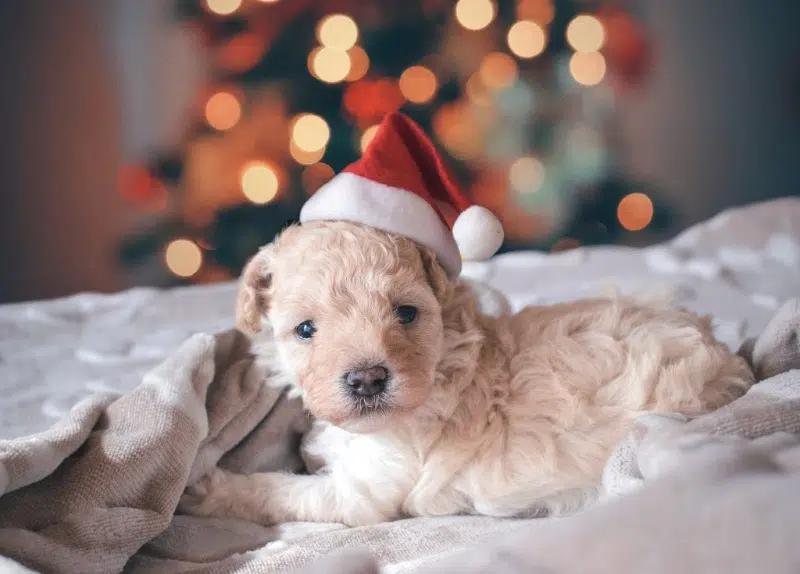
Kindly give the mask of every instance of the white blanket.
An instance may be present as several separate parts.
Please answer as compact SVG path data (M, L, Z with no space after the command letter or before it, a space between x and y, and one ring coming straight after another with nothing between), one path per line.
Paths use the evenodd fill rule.
M762 330L782 301L800 294L800 199L785 199L729 212L686 232L666 245L640 250L607 247L577 250L557 255L522 253L502 256L484 264L468 265L464 275L492 284L506 294L512 307L584 297L614 285L624 292L673 287L680 303L699 312L714 314L718 336L733 347ZM217 332L231 325L234 285L223 285L170 290L138 289L110 296L85 294L57 301L0 306L0 436L10 438L45 430L81 399L100 391L130 392L141 378L193 332ZM368 547L391 572L411 571L421 565L495 537L530 527L523 521L501 521L483 518L445 518L410 524L406 521L364 529L348 530L332 525L286 525L276 531L273 542L258 551L234 557L242 569L218 569L222 572L272 572L300 564L347 543ZM621 446L606 478L611 492L628 492L661 473L659 469L675 467L676 454L651 467L638 462L639 442ZM674 430L682 421L661 420L652 424ZM627 462L614 468L619 456Z

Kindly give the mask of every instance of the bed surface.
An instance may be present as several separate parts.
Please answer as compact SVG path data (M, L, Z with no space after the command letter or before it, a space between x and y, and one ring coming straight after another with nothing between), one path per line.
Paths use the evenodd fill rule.
M582 248L554 255L529 252L507 254L481 264L466 264L463 276L487 282L504 293L514 309L532 303L545 303L592 296L614 285L624 292L674 288L679 304L713 317L719 339L735 347L746 337L758 333L781 302L800 293L800 198L787 198L731 210L690 229L666 244L643 249L615 247ZM232 326L235 284L222 284L166 290L139 288L111 295L82 294L62 299L0 306L0 438L12 438L45 430L79 400L98 391L126 392L137 386L143 375L193 333L219 331Z

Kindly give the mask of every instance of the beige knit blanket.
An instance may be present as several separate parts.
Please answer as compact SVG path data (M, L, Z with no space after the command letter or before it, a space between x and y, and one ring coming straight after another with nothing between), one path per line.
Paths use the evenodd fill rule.
M304 567L310 572L427 572L434 568L465 572L666 572L800 572L800 381L798 341L798 302L789 302L748 350L763 376L773 375L730 406L690 422L666 415L646 417L612 455L604 479L611 499L570 519L529 521L466 517L408 520L351 530L338 525L289 525L267 528L245 522L172 516L184 487L216 464L242 472L301 468L296 446L308 423L297 400L286 389L263 384L272 377L251 359L246 339L233 330L216 336L201 334L189 339L134 390L124 396L96 395L76 405L62 421L40 435L0 442L0 556L0 572L84 573L145 572L272 573ZM336 554L341 548L363 548L362 554Z

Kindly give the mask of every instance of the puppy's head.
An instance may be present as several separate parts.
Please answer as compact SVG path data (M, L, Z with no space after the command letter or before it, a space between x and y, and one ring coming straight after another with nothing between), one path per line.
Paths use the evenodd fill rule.
M303 393L306 408L316 417L355 432L376 432L418 408L428 397L433 387L436 366L441 356L443 344L442 306L453 287L433 253L409 240L361 225L342 222L319 222L288 229L250 261L242 275L237 304L237 321L239 328L252 334L268 327L273 333L282 365L294 377Z

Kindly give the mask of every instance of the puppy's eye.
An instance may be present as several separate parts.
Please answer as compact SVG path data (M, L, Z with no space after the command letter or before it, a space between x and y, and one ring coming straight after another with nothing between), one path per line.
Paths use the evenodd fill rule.
M399 320L403 324L408 324L414 321L416 317L417 313L417 307L407 305L403 305L399 306L395 309L395 313Z
M312 321L308 320L298 325L295 329L295 331L300 338L306 340L311 339L316 331L316 329Z

